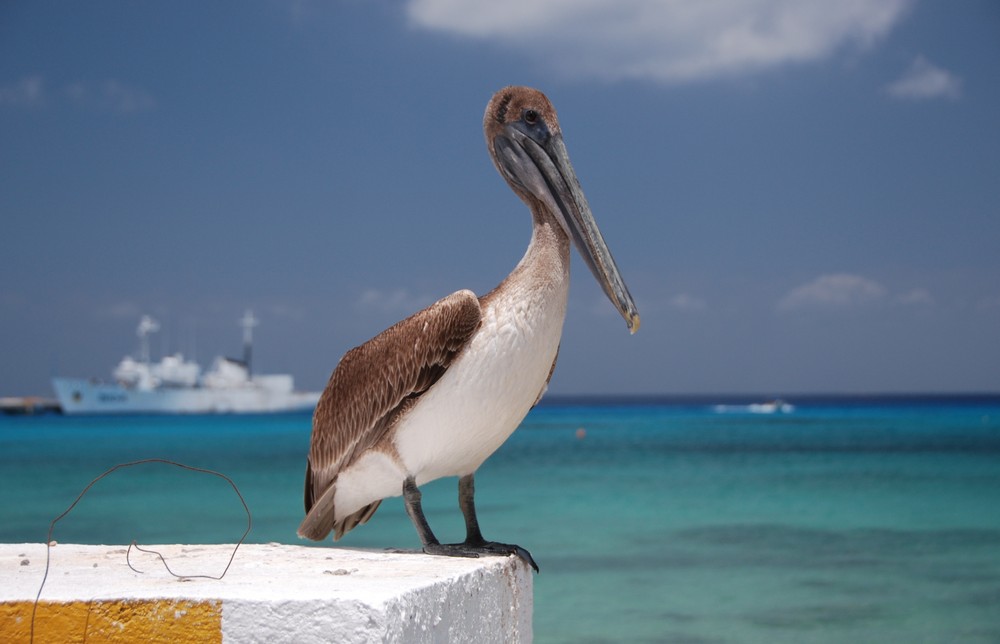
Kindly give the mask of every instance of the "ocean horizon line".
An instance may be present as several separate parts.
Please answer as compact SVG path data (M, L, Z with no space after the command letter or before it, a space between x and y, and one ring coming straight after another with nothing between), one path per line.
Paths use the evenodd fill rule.
M845 408L858 407L923 408L948 407L1000 407L1000 392L971 391L967 392L882 392L860 393L841 392L765 393L667 393L659 394L555 393L546 395L536 404L535 409L552 409L576 407L607 408L729 408L724 411L736 411L740 408L772 404L785 405L780 411L788 412L798 408L840 407ZM57 409L38 409L30 413L17 413L20 407L10 402L20 399L27 401L34 397L0 397L7 403L0 417L64 415ZM114 416L174 416L174 414L139 413L123 414L99 414L88 414L93 417ZM277 412L277 415L312 415L312 409L295 411ZM235 414L242 416L275 415L269 413ZM180 416L197 416L204 415L195 413Z
M798 405L892 405L935 404L1000 405L1000 392L979 391L957 392L812 392L790 393L711 393L617 394L587 393L549 394L543 397L537 407L552 407L578 405L599 406L654 406L723 405L746 405L777 401Z

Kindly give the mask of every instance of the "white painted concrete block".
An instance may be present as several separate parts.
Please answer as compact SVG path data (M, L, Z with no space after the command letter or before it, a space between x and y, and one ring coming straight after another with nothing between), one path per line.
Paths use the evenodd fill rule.
M126 561L126 547L59 544L51 549L51 566L35 619L35 641L101 640L111 632L117 641L162 641L289 642L304 644L331 642L531 642L532 584L531 571L516 557L468 559L323 547L242 544L223 580L173 577L156 556L132 550L131 563L142 573L131 570ZM28 641L32 604L42 581L45 562L45 544L0 544L0 639L6 642ZM176 574L187 575L221 575L233 549L232 545L165 545L144 547L159 551Z

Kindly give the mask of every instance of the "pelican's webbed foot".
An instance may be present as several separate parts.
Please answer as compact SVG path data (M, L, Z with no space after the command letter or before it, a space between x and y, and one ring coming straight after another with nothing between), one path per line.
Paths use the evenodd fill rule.
M404 482L403 493L406 509L417 531L426 554L459 557L502 556L516 555L526 563L537 573L539 568L529 552L518 545L487 541L482 537L478 524L473 499L474 494L473 475L469 474L459 480L459 503L464 516L467 530L466 542L450 544L441 544L432 532L422 511L421 502L421 495L413 479L409 478Z
M525 549L517 545L486 541L475 543L466 542L449 544L431 543L423 545L423 551L428 554L459 557L502 556L516 555L532 568L535 572L539 572L539 568L529 552Z

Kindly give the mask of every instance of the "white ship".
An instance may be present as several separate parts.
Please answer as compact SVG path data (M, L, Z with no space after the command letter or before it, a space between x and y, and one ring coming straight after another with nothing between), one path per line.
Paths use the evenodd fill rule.
M125 356L114 370L112 382L78 378L53 378L53 387L62 412L66 414L195 414L226 413L260 413L312 411L321 393L294 391L293 377L288 374L260 375L251 373L252 329L259 322L248 310L241 321L244 331L244 360L217 357L208 371L204 373L197 362L185 359L181 353L165 356L158 362L150 362L149 335L159 329L158 323L147 315L141 319L137 331L140 341L140 357Z

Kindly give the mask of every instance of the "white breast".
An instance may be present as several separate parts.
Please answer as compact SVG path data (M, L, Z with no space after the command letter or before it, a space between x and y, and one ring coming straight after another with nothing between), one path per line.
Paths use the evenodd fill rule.
M558 349L566 306L568 280L561 280L562 284L526 292L512 287L484 310L483 323L470 345L400 425L396 434L396 447L407 471L415 476L418 485L443 476L461 476L474 472L515 430L543 390Z

